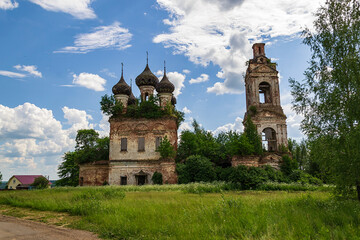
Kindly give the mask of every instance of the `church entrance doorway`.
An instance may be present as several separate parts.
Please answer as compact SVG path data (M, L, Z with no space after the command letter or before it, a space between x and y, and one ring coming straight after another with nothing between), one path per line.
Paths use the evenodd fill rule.
M145 172L141 171L139 173L135 175L136 180L136 184L139 185L143 185L147 184L148 180L147 179L147 174Z

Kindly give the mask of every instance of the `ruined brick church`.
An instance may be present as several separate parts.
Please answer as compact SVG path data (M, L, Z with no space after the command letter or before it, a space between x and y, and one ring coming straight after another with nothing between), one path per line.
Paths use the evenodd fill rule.
M287 147L288 143L287 138L287 133L286 116L284 113L280 103L280 95L278 71L276 69L276 63L272 63L270 59L265 56L265 43L258 43L253 45L253 59L249 60L245 78L246 105L247 109L244 118L244 123L249 116L255 125L260 136L262 137L263 147L267 152L262 156L234 156L232 160L232 166L242 165L253 166L271 165L275 168L279 168L279 164L281 160L282 154L280 153L282 146Z
M152 119L142 118L132 118L121 116L110 118L110 150L109 161L101 161L80 165L79 180L81 185L101 185L105 183L112 185L137 185L152 184L152 177L155 172L161 173L163 177L163 182L171 184L177 183L177 176L175 170L175 159L160 159L160 153L156 151L162 140L165 136L176 149L177 143L177 125L176 118L172 116L164 116L161 118ZM160 82L156 76L152 73L147 63L145 69L140 75L136 77L136 84L139 88L141 95L141 101L147 101L157 91L159 97L160 105L163 108L168 105L176 105L176 99L173 94L175 87L169 80L166 75L166 70L164 67L164 74ZM123 113L126 113L128 106L137 103L131 88L125 81L122 70L121 78L118 83L113 86L112 91L116 99L122 103L123 107Z
M158 119L130 118L122 116L110 118L110 152L109 161L101 161L80 165L79 180L80 185L101 185L105 183L112 185L137 185L152 184L152 176L156 171L162 174L164 183L177 183L176 167L174 159L162 160L156 150L165 135L176 150L177 144L177 125L175 117L167 116ZM286 117L281 108L278 72L275 65L265 54L264 43L253 44L253 59L249 60L245 78L246 100L247 110L243 121L250 117L257 128L258 133L262 136L263 146L267 151L263 156L234 156L231 162L233 166L241 165L254 166L270 165L278 169L281 159L280 148L287 145L287 134ZM167 77L165 68L161 81L152 73L147 63L145 69L136 79L136 84L139 88L142 101L146 101L157 91L161 107L177 104L173 94L174 86ZM124 81L123 70L120 80L112 88L115 98L122 103L125 113L128 106L135 104L136 100L129 85Z

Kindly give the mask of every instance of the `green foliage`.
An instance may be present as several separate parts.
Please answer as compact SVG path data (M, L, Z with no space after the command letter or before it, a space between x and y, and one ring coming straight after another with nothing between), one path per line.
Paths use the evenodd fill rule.
M297 162L292 158L288 155L283 155L282 160L280 167L280 168L284 175L289 176L294 170L298 168Z
M2 173L0 171L0 181L2 181Z
M77 186L79 181L79 167L76 160L78 155L78 152L74 151L76 152L68 152L64 154L63 161L59 166L58 168L58 172L57 172L60 179L56 181L56 186Z
M255 150L254 145L251 144L246 134L241 134L236 132L230 131L226 133L220 133L217 139L221 138L226 139L224 142L224 149L226 154L230 157L237 155L243 156L248 155L255 154Z
M169 103L163 110L159 104L159 98L156 96L150 96L148 100L144 101L137 99L135 104L127 106L127 110L126 113L123 113L123 107L122 103L116 100L113 95L109 96L104 94L100 102L102 112L106 115L113 117L120 117L122 116L132 118L140 118L155 119L167 116L171 116L176 118L178 128L184 120L184 113L176 110L174 106Z
M189 157L193 155L200 155L209 159L215 163L222 163L225 158L225 154L220 143L216 139L212 134L212 133L201 128L199 124L194 120L193 125L194 131L192 132L188 130L182 132L178 149L177 150L177 158L176 156L178 162L183 161Z
M166 135L162 140L158 148L157 150L156 148L156 152L159 152L161 156L161 158L165 159L174 158L176 154L176 152L174 148L168 139Z
M288 146L287 148L284 144L280 144L279 147L279 152L282 153L288 153L289 151Z
M161 185L163 184L163 177L162 173L160 173L156 171L156 173L155 171L152 177L152 180L154 184Z
M312 176L309 174L304 172L304 171L299 170L295 170L289 175L289 179L293 182L297 182L303 184L308 184L317 185L321 186L323 184L321 180L317 178Z
M132 105L134 109L131 111L126 113L125 116L129 117L138 118L145 118L154 119L163 117L165 115L165 111L163 111L159 105L159 100L158 98L154 96L150 96L148 100L146 101L137 101L137 105Z
M109 116L117 116L121 114L123 110L123 106L121 102L115 99L116 98L112 95L108 96L106 93L104 96L102 96L100 103L102 112L106 115Z
M197 155L193 155L193 156L188 157L185 162L185 164L177 164L178 181L179 183L202 182L210 182L216 180L216 174L212 164L210 160L205 157Z
M292 90L294 109L299 113L303 114L302 129L308 136L313 151L312 156L316 156L323 171L328 171L343 195L351 194L355 186L358 190L358 198L360 202L360 129L359 125L360 119L360 15L360 2L353 0L328 0L316 13L317 18L314 23L316 32L314 33L307 29L303 32L304 43L310 47L312 54L309 68L305 72L306 80L301 83L290 78Z
M297 143L296 142L296 141L290 138L288 140L288 150L293 154L294 149Z
M175 109L173 110L174 112L174 114L177 120L177 125L178 129L179 127L184 120L185 120L185 116L184 112L179 111Z
M93 129L80 129L82 130L78 130L77 133L76 140L75 138L76 144L75 149L78 150L92 148L94 147L99 136L99 134Z
M268 165L265 165L264 168L263 168L267 175L267 179L268 177L269 181L276 182L285 182L287 181L282 172L274 169L274 168Z
M215 170L217 176L217 180L220 181L226 182L230 182L229 176L231 175L234 170L234 168L232 167L225 167L227 168L220 167L216 167Z
M256 115L257 111L257 110L256 106L253 105L249 107L249 112L251 116L252 116Z
M49 180L42 176L35 178L33 183L30 185L33 186L38 189L44 189L48 187L49 185Z
M250 144L254 146L254 153L257 154L261 155L263 153L261 136L258 133L256 127L253 123L250 116L248 116L244 125L245 129L245 132L244 132L248 139L250 143Z
M258 152L255 151L255 145L251 143L249 139L245 133L240 133L232 131L219 133L215 138L212 133L200 127L200 125L194 120L193 124L194 131L185 130L181 134L179 146L177 150L177 156L176 158L178 162L185 161L185 159L192 155L200 155L210 159L210 161L220 166L221 165L229 166L231 159L234 155L239 155L244 156L246 155L257 154ZM256 144L260 144L257 141Z
M56 186L77 186L79 178L79 168L78 164L87 163L102 160L109 160L109 147L110 141L108 137L100 138L98 133L92 129L83 129L78 131L76 138L76 144L74 152L68 152L64 154L63 161L58 168L58 174L60 178L56 183Z
M308 172L310 162L314 160L312 159L310 159L308 146L305 140L303 140L299 143L298 144L295 140L289 139L288 140L288 149L290 152L292 156L296 161L298 164L300 169L303 170L307 170Z
M229 177L229 181L237 185L237 188L244 190L252 189L256 189L262 184L268 180L268 179L267 175L264 169L260 168L252 167L248 167L241 165L237 166L237 168L236 166Z
M360 142L360 126L355 131L347 133L340 137L332 136L324 136L314 139L309 142L311 154L311 157L317 160L318 166L320 169L320 178L329 182L333 182L337 185L336 191L339 195L351 197L355 194L360 182L359 178L360 170L359 156ZM359 198L360 192L357 192Z

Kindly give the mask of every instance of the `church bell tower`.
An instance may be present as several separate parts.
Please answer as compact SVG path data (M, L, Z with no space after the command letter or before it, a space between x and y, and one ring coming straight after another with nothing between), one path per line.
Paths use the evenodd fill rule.
M246 98L246 103L247 109L244 119L244 123L249 116L257 128L258 133L262 136L263 146L267 151L278 151L280 145L287 146L287 132L286 117L280 103L280 96L278 72L276 69L276 63L272 63L270 59L265 56L265 43L257 43L253 45L253 59L250 59L248 65L245 78Z

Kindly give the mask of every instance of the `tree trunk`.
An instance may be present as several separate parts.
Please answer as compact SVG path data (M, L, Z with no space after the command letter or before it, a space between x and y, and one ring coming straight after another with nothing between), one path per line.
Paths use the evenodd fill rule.
M358 199L360 202L360 184L358 183L356 187L357 189L357 193Z

